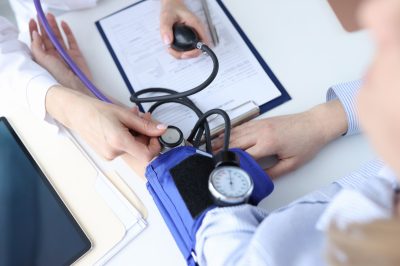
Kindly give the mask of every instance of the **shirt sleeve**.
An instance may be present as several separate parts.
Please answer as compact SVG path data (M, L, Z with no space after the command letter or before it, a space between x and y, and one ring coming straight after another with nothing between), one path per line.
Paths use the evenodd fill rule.
M47 92L51 87L58 84L49 73L34 62L31 58L29 50L27 46L18 41L18 31L13 25L4 18L0 16L0 92L3 99L6 99L7 104L24 106L40 119L47 121L46 116L45 100Z
M249 205L241 205L232 207L216 208L208 212L203 221L196 235L196 253L198 256L198 261L199 265L257 265L250 262L249 259L256 261L263 261L262 252L257 254L257 248L250 244L258 227L267 216L266 212L260 208ZM249 248L252 248L252 256L243 256Z
M352 135L360 133L360 128L358 116L357 111L355 106L355 102L356 96L361 86L361 80L357 80L352 82L344 83L334 86L329 89L327 93L327 101L338 99L341 103L345 110L347 118L348 124L348 130L346 135Z

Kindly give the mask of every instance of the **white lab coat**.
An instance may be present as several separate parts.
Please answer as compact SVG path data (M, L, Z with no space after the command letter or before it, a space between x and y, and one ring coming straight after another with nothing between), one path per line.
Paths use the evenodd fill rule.
M21 32L24 36L28 31L28 23L31 18L35 18L36 14L35 8L32 0L8 0L15 14L18 26ZM56 10L67 11L80 9L89 8L96 6L98 0L41 0L44 11L46 12L50 9L53 13Z
M35 63L31 58L30 51L27 46L18 40L18 31L5 17L0 17L0 104L1 110L5 112L17 105L25 107L32 113L39 118L43 120L47 120L46 116L45 101L47 91L53 86L58 84L54 78L44 69Z
M57 123L47 115L45 107L45 100L47 92L51 87L58 84L56 80L44 69L34 62L31 57L30 51L26 44L30 44L28 25L30 19L36 17L36 11L32 0L9 0L11 6L14 11L21 35L18 41L18 29L3 17L0 17L0 111L6 112L16 106L21 106L26 108L38 118L47 122L54 127ZM66 11L94 7L98 0L42 0L42 4L45 11L51 9L51 11L58 10Z

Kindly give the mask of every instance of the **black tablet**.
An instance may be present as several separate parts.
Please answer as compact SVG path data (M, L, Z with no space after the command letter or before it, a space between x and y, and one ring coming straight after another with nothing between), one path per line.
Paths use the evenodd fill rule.
M0 266L7 265L19 265L46 266L69 265L76 261L91 248L91 243L55 190L5 118L3 116L0 120Z

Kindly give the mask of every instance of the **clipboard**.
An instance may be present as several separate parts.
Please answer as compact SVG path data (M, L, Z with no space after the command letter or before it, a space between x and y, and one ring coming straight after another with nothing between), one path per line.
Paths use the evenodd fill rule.
M281 95L261 104L256 104L253 108L242 115L240 119L236 119L236 121L232 121L232 126L242 123L268 111L292 99L286 90L257 50L223 2L222 0L216 0L216 2L230 22L247 46L247 47L262 68L265 73L275 86ZM109 18L129 9L151 0L141 0L109 15L97 21L96 26L104 42L128 89L131 94L135 93L135 89L130 80L126 71L116 53L101 23L105 19ZM220 129L211 131L213 135L221 131ZM248 104L253 104L253 101L248 101ZM142 111L145 109L141 106L139 106Z
M267 74L272 81L280 92L281 92L281 96L259 106L260 108L260 115L286 102L291 100L291 97L276 76L269 66L252 43L248 37L237 22L224 4L222 0L216 0L216 1L224 12L228 18L240 35L248 47Z

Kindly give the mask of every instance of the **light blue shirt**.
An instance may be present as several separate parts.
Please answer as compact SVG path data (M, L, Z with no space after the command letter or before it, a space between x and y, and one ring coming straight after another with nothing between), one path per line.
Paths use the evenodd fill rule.
M303 197L287 206L270 213L260 208L249 205L212 209L205 217L196 235L196 253L200 265L257 265L279 266L302 265L306 266L319 265L325 265L324 254L325 233L316 228L317 222L336 195L345 189L352 189L360 192L381 208L391 209L393 205L394 192L392 184L386 180L378 177L383 165L380 161L374 161L364 165L361 169L346 176L326 187ZM354 103L356 94L361 83L357 81L336 86L330 89L327 94L327 100L339 99L344 107L347 115L348 123L347 135L358 134L360 130Z

